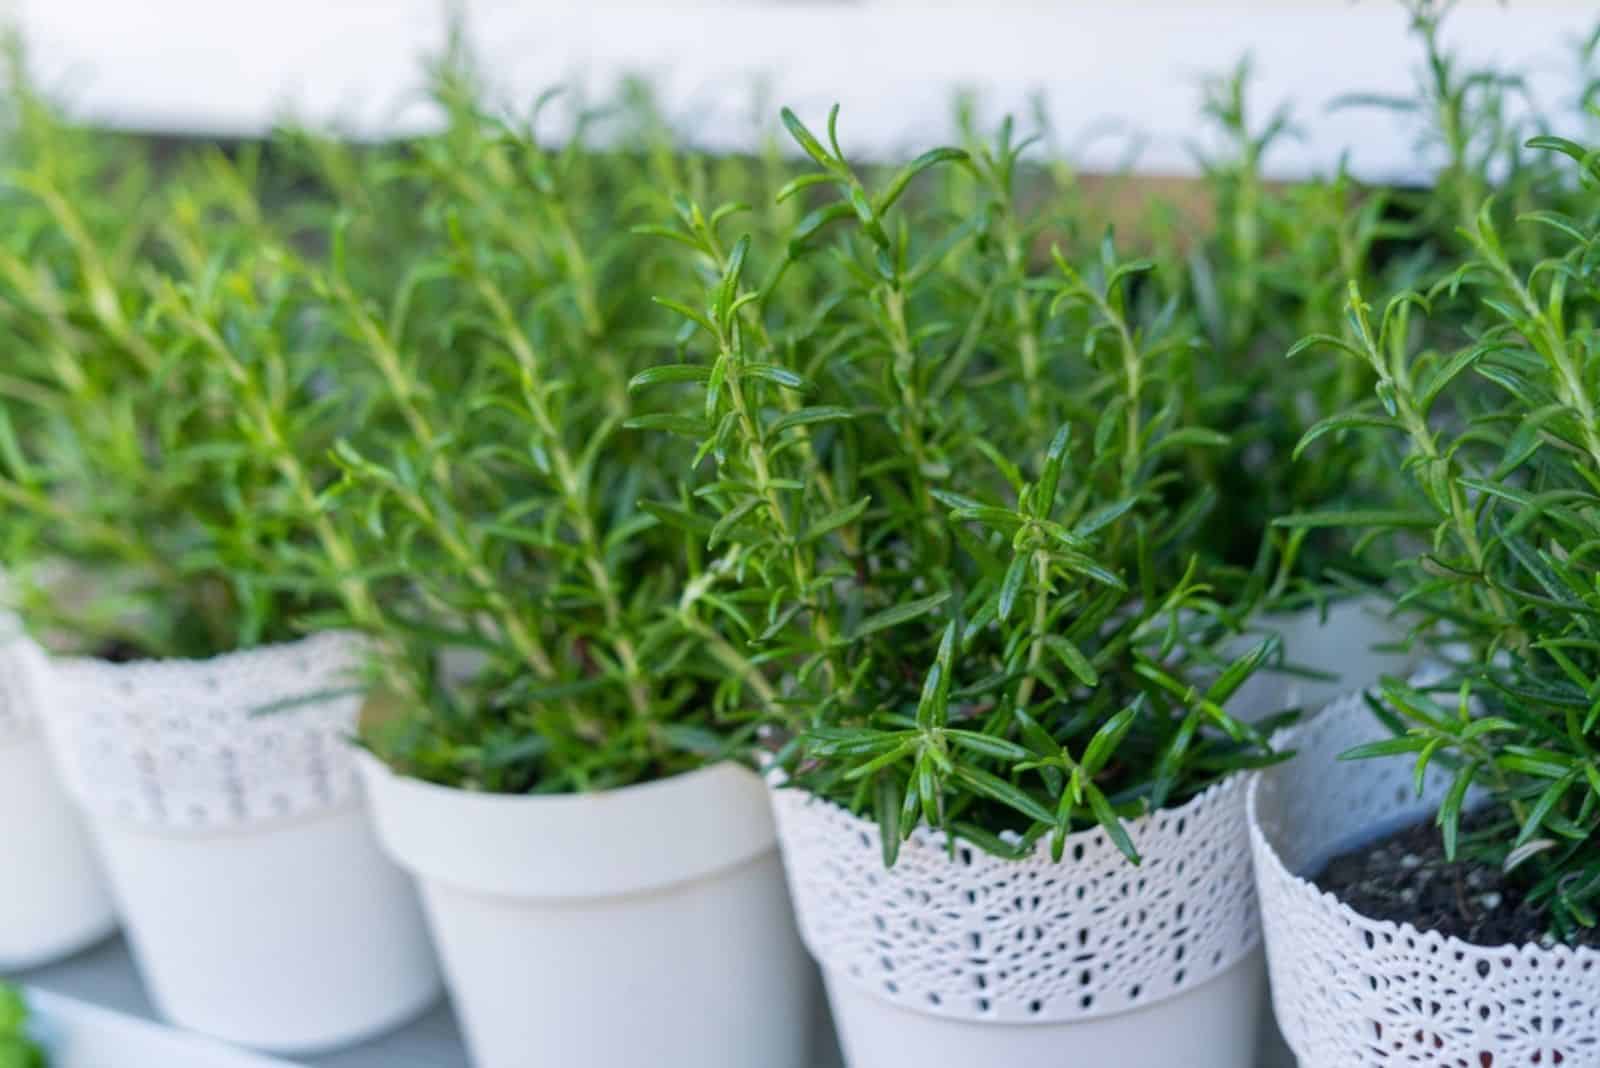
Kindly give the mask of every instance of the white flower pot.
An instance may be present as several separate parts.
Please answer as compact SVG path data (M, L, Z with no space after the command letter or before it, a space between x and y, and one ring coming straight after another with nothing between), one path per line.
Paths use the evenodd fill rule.
M1367 919L1305 878L1345 850L1431 816L1449 786L1449 772L1429 776L1420 800L1414 790L1409 758L1339 762L1339 753L1387 734L1357 695L1334 703L1285 743L1299 752L1293 760L1251 778L1248 808L1276 1012L1281 1027L1302 1068L1397 1068L1408 1065L1494 1068L1529 1065L1578 1067L1596 1064L1600 1054L1600 950L1533 945L1481 947L1402 924Z
M850 1068L960 1068L1064 1064L1129 1068L1238 1068L1250 1065L1261 1004L1262 967L1241 780L1235 777L1189 802L1127 825L1145 860L1135 869L1097 829L1072 835L1060 864L1051 859L1047 841L1025 861L1005 861L959 843L952 857L943 836L920 827L903 846L895 868L884 870L877 825L799 790L777 788L772 798L803 937L821 966Z
M62 958L109 935L117 924L111 898L85 829L55 774L37 715L36 685L45 664L43 651L20 635L0 633L0 973L22 970Z
M384 844L418 877L458 1014L477 1068L809 1068L814 976L795 931L764 790L754 773L727 763L654 783L588 795L535 797L471 793L397 776L377 760L364 755L362 763Z
M1417 667L1418 653L1374 648L1399 643L1406 635L1405 623L1389 618L1390 605L1375 597L1339 600L1327 606L1326 614L1314 607L1293 613L1268 614L1258 617L1238 646L1237 653L1252 647L1268 633L1277 633L1282 639L1282 660L1261 668L1229 701L1229 710L1242 718L1252 721L1294 707L1309 715L1343 694L1369 687L1384 675L1406 677ZM1280 665L1309 669L1333 677L1328 679L1309 678L1279 670Z
M360 710L359 647L346 635L333 634L203 662L171 661L118 665L94 661L63 661L53 673L49 714L52 744L98 841L138 966L159 1011L182 1027L269 1051L300 1054L354 1043L396 1026L437 1000L441 981L410 881L378 849L348 741Z

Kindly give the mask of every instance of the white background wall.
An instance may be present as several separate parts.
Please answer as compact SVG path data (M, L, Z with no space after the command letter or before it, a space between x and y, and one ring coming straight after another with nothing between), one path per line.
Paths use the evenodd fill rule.
M841 100L846 148L879 154L925 145L948 131L952 89L977 88L990 111L1025 110L1030 93L1043 92L1064 142L1087 169L1118 168L1137 143L1140 170L1187 173L1201 79L1253 55L1260 111L1287 99L1316 136L1279 148L1268 167L1284 177L1332 167L1347 149L1356 171L1370 177L1417 177L1427 170L1407 121L1366 110L1327 111L1328 102L1347 92L1407 93L1420 60L1398 3L1285 0L1275 3L1017 3L958 0L908 2L582 3L529 0L466 0L469 22L480 49L510 96L523 98L564 79L601 85L630 70L652 74L685 132L706 145L733 149L753 142L754 83L765 80L768 98L820 119L831 101ZM257 134L287 113L370 137L427 123L429 114L416 101L420 58L441 40L442 4L432 0L12 0L37 67L81 116L116 126L220 135ZM1600 19L1595 2L1467 3L1452 15L1447 36L1467 57L1528 69L1538 99L1560 104L1576 93L1574 46Z

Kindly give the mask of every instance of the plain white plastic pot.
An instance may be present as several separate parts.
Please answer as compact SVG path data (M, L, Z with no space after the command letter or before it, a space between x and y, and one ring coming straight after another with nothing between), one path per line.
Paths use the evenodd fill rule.
M86 831L55 774L38 718L37 684L46 663L42 650L21 635L4 633L5 621L0 617L0 973L18 971L60 959L109 935L116 925L112 901Z
M899 1005L825 971L828 995L850 1068L898 1068L906 1065L952 1068L983 1066L1082 1065L1086 1068L1178 1066L1204 1068L1249 1068L1256 1037L1255 1012L1240 1014L1238 1005L1260 1003L1264 987L1259 951L1198 988L1153 1007L1128 1014L1070 1023L1004 1025L934 1017Z
M417 874L458 1014L477 1068L809 1068L815 979L795 930L764 788L753 772L723 763L662 781L588 795L535 797L471 793L399 776L365 754L361 762L383 841L400 862Z
M356 682L360 649L345 635L327 635L204 662L168 661L119 665L93 661L64 661L52 675L50 737L73 793L87 812L117 899L135 958L154 1004L174 1024L240 1044L283 1053L315 1052L357 1042L396 1026L436 1001L442 984L411 882L379 849L349 743L363 698Z
M1431 816L1451 784L1448 771L1428 775L1420 800L1414 789L1410 759L1339 762L1339 753L1387 735L1358 694L1332 704L1284 743L1298 752L1294 760L1254 775L1248 794L1248 809L1275 1006L1279 1023L1302 1068L1397 1068L1407 1065L1495 1068L1518 1066L1588 1066L1600 1063L1600 950L1536 945L1482 947L1401 924L1368 919L1317 887L1308 878L1340 852Z
M884 870L877 826L800 790L775 788L773 802L803 938L822 970L849 1068L972 1068L977 1065L1150 1068L1244 1068L1251 1063L1262 1000L1263 968L1243 804L1243 780L1235 777L1189 802L1127 825L1145 861L1133 868L1098 829L1070 836L1062 862L1052 861L1047 842L1024 861L1001 860L958 842L953 857L943 836L922 827L904 844L894 869Z
M1277 633L1282 640L1281 659L1260 669L1229 701L1230 712L1252 721L1294 707L1308 716L1343 694L1369 687L1385 676L1406 677L1417 668L1418 653L1393 649L1407 636L1404 622L1389 617L1390 605L1372 596L1331 602L1324 611L1315 607L1292 613L1268 614L1258 617L1238 648L1240 652L1255 645L1267 633ZM1330 677L1312 678L1282 670L1286 666L1307 669Z

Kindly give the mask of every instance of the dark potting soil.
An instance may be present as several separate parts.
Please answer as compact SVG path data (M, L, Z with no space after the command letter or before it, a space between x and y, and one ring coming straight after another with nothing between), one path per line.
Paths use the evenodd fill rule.
M145 659L149 656L137 645L129 641L118 639L105 642L96 651L95 655L97 659L113 663L128 663Z
M1544 942L1549 923L1547 914L1526 906L1521 887L1507 878L1498 865L1460 857L1453 864L1445 858L1442 837L1431 818L1336 856L1313 879L1318 888L1333 895L1360 914L1373 919L1410 924L1422 931L1435 931L1479 946L1496 946ZM1460 827L1463 837L1491 822L1492 816L1484 812L1464 816ZM1579 945L1600 946L1600 930L1583 929L1570 940Z

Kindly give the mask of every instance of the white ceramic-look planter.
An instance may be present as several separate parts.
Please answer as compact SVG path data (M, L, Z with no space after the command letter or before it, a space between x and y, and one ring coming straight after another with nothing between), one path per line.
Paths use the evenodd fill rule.
M437 999L441 984L414 889L378 847L347 738L354 730L362 699L357 676L359 649L348 636L332 634L208 661L111 664L95 661L64 661L53 674L49 718L52 745L98 840L138 966L156 1006L175 1024L241 1044L278 1052L312 1052L357 1042L403 1022Z
M45 666L44 653L28 639L6 629L6 620L0 616L0 973L22 970L64 957L109 935L116 923L110 895L84 827L56 777L38 718L37 686Z
M1534 946L1481 947L1404 924L1369 920L1305 878L1345 849L1430 816L1449 788L1449 773L1428 776L1422 798L1415 795L1410 759L1339 762L1339 753L1386 734L1357 696L1336 702L1285 742L1298 756L1253 778L1247 799L1275 1006L1280 1025L1302 1068L1511 1068L1515 1066L1586 1066L1600 1063L1600 950Z
M850 1068L952 1068L1077 1065L1134 1068L1243 1068L1251 1063L1261 1003L1262 967L1241 780L1235 777L1189 802L1128 824L1145 862L1133 868L1098 829L1070 836L1061 863L1052 861L1047 841L1028 859L1007 862L958 843L953 858L942 836L920 827L903 846L895 868L884 870L877 826L799 790L777 788L773 801L803 937L821 966Z
M1377 647L1397 645L1406 635L1405 625L1389 616L1389 605L1376 597L1362 597L1329 603L1326 613L1315 607L1292 613L1268 614L1256 619L1248 636L1240 642L1239 652L1255 645L1266 633L1277 633L1282 639L1281 659L1260 669L1229 701L1229 710L1246 719L1257 719L1294 707L1309 716L1340 695L1372 686L1382 676L1406 677L1417 668L1417 653ZM1327 678L1313 678L1280 670L1281 666L1292 666L1331 676Z
M662 781L589 795L538 797L471 793L397 776L370 756L362 762L381 835L395 857L417 874L456 1006L477 1068L809 1068L814 976L797 936L763 787L754 773L727 763Z

